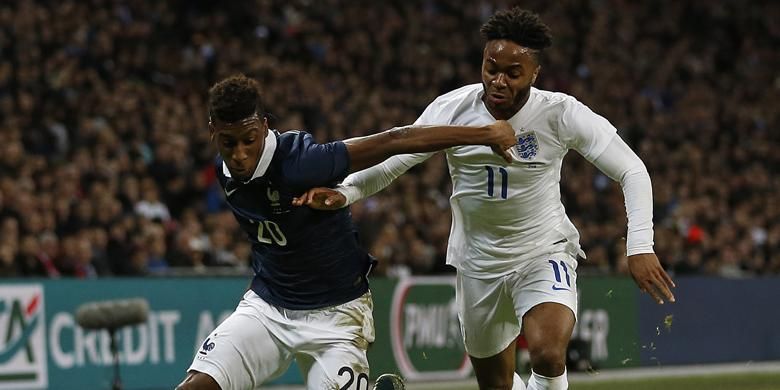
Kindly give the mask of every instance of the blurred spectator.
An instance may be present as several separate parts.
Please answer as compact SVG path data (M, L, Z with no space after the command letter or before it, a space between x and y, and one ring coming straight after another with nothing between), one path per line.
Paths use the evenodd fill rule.
M207 86L232 73L243 72L260 79L274 126L282 131L304 128L321 141L361 135L365 132L413 122L433 97L465 83L478 82L482 43L477 28L496 9L510 5L504 0L485 0L453 3L445 0L414 0L365 3L336 0L310 2L271 0L219 3L176 0L160 2L11 0L0 2L0 273L5 276L66 276L141 275L164 273L175 267L247 267L248 243L226 211L214 179L205 105ZM780 272L780 163L777 101L780 96L780 51L779 2L764 0L711 2L550 1L534 0L522 4L538 12L552 28L556 42L545 58L537 87L570 93L609 119L647 164L655 189L656 252L667 268L679 273L703 273L731 277ZM443 157L437 157L412 170L384 192L352 207L361 240L381 261L378 272L396 275L449 272L444 262L450 219L447 200L451 191ZM580 231L589 259L581 262L581 272L625 272L624 214L619 187L574 155L565 161L561 188L567 210Z
M166 239L164 230L159 224L149 224L143 231L143 240L141 246L147 249L147 258L144 263L147 271L151 273L164 273L168 267L168 262L165 257L167 245L165 239Z
M170 218L170 214L167 206L160 200L157 186L154 181L148 178L142 180L141 189L141 199L135 204L135 212L140 215L148 219L162 221L168 221Z

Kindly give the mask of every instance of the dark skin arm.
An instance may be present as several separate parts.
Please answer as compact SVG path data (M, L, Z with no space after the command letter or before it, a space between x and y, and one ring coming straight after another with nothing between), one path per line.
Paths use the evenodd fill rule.
M514 131L506 121L497 121L490 125L477 127L457 126L411 126L396 128L368 136L348 139L344 141L350 157L350 172L360 171L380 163L390 157L399 154L431 152L462 145L483 145L490 146L494 152L503 157L508 163L512 161L511 157L507 150L517 142Z
M380 163L392 156L398 154L430 152L461 145L486 145L491 147L495 153L503 157L509 164L513 160L507 150L516 144L516 138L513 128L506 121L500 120L490 125L478 127L454 126L412 126L396 128L368 136L344 140L350 157L350 172L360 171ZM319 187L309 190L300 196L293 199L292 204L296 206L308 205L313 208L323 210L333 210L343 207L346 200L341 194L328 188Z
M300 196L293 199L292 204L295 206L303 206L305 205L317 210L336 210L345 206L346 202L346 197L339 192L333 189L325 187L317 187L309 190Z

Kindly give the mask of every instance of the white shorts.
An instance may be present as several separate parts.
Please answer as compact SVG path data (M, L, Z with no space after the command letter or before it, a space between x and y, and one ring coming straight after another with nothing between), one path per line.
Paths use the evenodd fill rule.
M218 383L222 390L241 390L258 389L260 385L284 373L295 357L301 370L308 389L364 389L368 387L369 368L366 353L369 343L374 341L373 303L370 292L352 301L337 306L311 310L289 310L269 304L251 290L246 292L235 311L210 334L200 347L189 369L208 374Z
M491 357L502 351L519 336L522 326L522 319L526 312L538 304L550 302L559 303L571 309L576 318L577 308L576 260L570 254L561 252L549 255L530 261L514 272L495 279L475 279L458 273L456 287L457 306L466 351L469 355L479 358Z

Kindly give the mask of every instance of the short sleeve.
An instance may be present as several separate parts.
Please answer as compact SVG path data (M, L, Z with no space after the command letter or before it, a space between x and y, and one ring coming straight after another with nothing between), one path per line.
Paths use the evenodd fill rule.
M291 149L283 165L283 173L290 184L303 187L326 186L343 180L347 175L349 168L349 155L345 144L341 141L319 144L315 142L310 134L301 131L296 136Z
M607 147L617 132L616 128L607 120L603 117L595 113L585 105L573 98L566 101L560 120L558 131L560 141L568 148L577 150L580 154L588 160L592 161L598 157Z

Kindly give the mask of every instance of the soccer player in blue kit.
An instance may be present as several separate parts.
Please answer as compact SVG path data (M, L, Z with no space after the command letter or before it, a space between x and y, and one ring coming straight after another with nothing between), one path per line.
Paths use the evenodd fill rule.
M363 137L321 144L315 142L310 134L297 131L281 133L268 128L256 80L237 74L218 83L209 90L210 135L220 154L215 163L216 173L230 207L252 244L251 258L255 276L235 311L211 333L203 343L178 390L252 390L286 371L293 359L297 360L309 389L367 389L369 371L366 350L374 339L373 308L367 277L374 262L369 254L359 246L348 209L324 211L292 206L292 200L312 187L333 186L351 172L363 170L397 154L434 151L458 145L487 145L507 161L512 161L507 150L517 142L514 131L504 120L478 127L456 126L406 126Z

